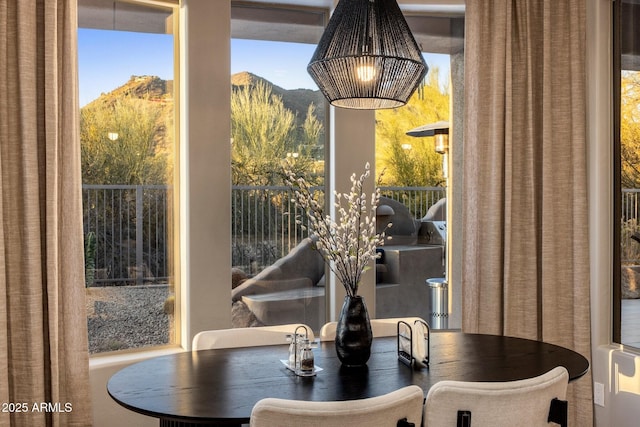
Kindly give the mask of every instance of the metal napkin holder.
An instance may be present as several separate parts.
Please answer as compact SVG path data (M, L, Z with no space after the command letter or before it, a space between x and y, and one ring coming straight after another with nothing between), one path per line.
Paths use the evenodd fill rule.
M397 351L399 360L411 368L418 369L429 366L430 352L430 329L428 324L422 320L418 319L413 324L420 323L424 328L425 332L423 337L414 337L414 328L408 322L401 320L397 322ZM424 345L425 355L420 355L414 354L414 349L418 346L414 346L414 339L424 339Z

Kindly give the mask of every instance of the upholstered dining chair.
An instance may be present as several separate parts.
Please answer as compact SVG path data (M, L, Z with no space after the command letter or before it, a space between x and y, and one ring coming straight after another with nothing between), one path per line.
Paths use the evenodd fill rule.
M528 379L504 382L470 382L446 380L438 382L430 388L426 398L423 427L448 427L452 426L467 427L510 427L516 425L525 425L529 427L545 427L558 424L566 427L567 411L567 403L565 399L568 382L568 371L563 367L557 367L544 374Z
M307 328L309 339L313 341L315 339L313 331L309 326L300 323L298 324L290 324L270 326L237 328L214 330L209 330L200 332L195 335L192 342L192 350L199 350L221 348L231 348L282 344L286 344L286 334L292 334L299 326L303 326ZM297 331L302 334L304 331L302 328Z
M395 336L397 333L397 325L398 321L404 321L411 325L413 325L416 320L425 321L419 317L398 317L396 318L372 319L370 320L372 331L374 337ZM320 341L329 341L335 339L337 322L328 322L321 327L320 334Z
M252 410L250 422L250 427L342 427L346 426L355 427L374 427L421 426L424 397L423 389L415 385L410 385L381 396L357 400L324 402L318 402L268 398L258 401Z

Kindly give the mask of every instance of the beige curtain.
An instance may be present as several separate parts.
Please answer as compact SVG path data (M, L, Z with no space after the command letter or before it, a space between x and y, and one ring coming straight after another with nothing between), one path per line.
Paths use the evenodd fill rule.
M0 426L86 426L91 424L88 376L87 332L84 297L80 154L78 120L76 48L76 0L1 0L0 5L0 237L0 402L18 404L0 413Z
M464 205L462 209L464 237L462 284L464 330L537 339L571 348L590 358L590 313L586 159L585 0L476 0L466 4L464 167L463 176ZM587 375L570 385L571 426L592 426L591 378Z

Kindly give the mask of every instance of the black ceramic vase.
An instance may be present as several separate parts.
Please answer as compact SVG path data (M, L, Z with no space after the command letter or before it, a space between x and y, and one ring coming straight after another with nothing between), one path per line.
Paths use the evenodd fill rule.
M363 298L360 296L345 296L344 301L337 324L336 331L335 345L338 357L344 366L351 367L358 367L365 366L370 356L373 337L367 308Z

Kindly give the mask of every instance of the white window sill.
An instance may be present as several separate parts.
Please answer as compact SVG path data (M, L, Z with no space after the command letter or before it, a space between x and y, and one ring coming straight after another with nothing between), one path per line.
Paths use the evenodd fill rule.
M179 346L172 346L170 347L165 347L149 349L137 351L131 351L105 354L103 355L99 354L91 356L89 362L89 369L96 369L118 365L130 364L145 360L150 358L183 352L186 350Z

